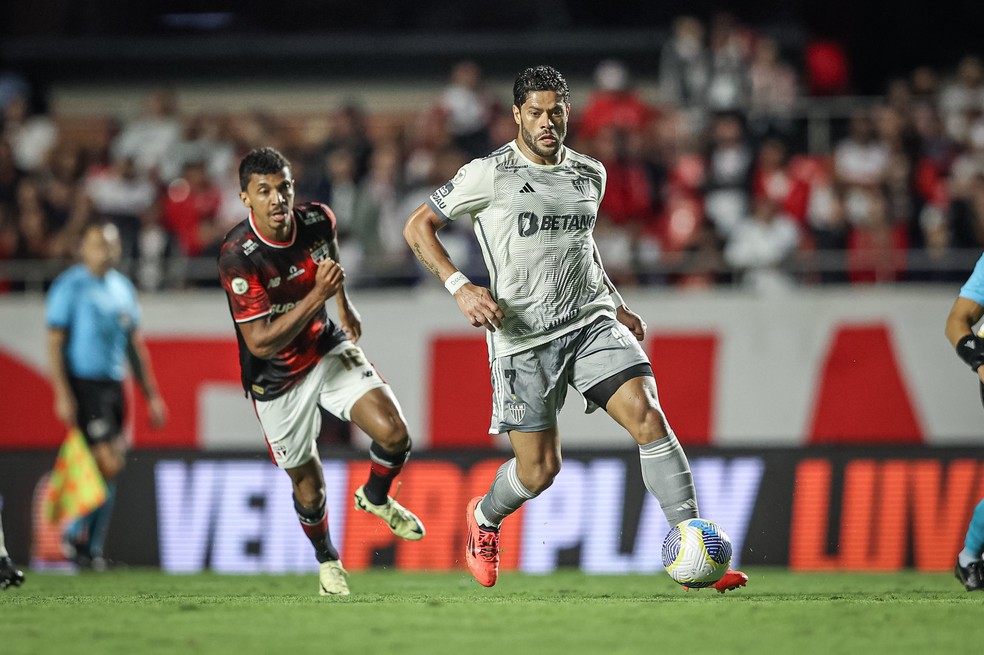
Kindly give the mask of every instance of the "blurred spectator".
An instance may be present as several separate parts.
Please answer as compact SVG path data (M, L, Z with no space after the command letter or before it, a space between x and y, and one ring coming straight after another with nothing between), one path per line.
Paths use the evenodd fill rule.
M0 204L5 204L11 206L15 205L18 184L23 176L23 171L18 168L13 154L13 150L8 142L0 137Z
M410 131L410 151L404 164L404 176L407 184L412 186L420 184L432 177L433 170L440 153L453 147L453 139L446 116L436 108L422 111L416 118ZM493 147L497 147L515 138L515 123L510 113L507 118L509 130L504 141L494 141Z
M839 181L848 185L859 185L869 187L881 184L884 179L888 162L888 151L884 143L878 141L869 110L857 110L851 116L848 136L836 145L834 152L834 169Z
M940 106L948 135L959 142L965 142L968 138L970 127L981 118L984 108L984 64L979 57L971 55L965 57L959 62L956 78L944 86L940 94Z
M963 185L975 177L984 174L984 121L973 128L969 133L965 150L954 159L950 172L953 184L958 186Z
M292 158L295 168L295 177L298 183L297 195L299 200L312 200L332 198L330 175L326 167L327 157L336 149L346 149L354 159L356 179L360 181L368 174L374 147L368 128L368 117L364 108L357 101L349 100L329 115L327 137L306 156Z
M38 172L44 165L49 152L58 138L58 129L54 121L47 114L31 112L26 96L12 98L4 110L3 137L10 144L18 169L30 173Z
M777 203L767 198L761 198L755 201L752 215L735 225L728 238L724 251L724 258L727 264L739 271L742 286L758 292L769 293L791 289L795 284L794 275L782 269L783 264L793 258L797 250L799 239L799 232L796 223L781 211Z
M952 270L948 264L952 240L950 230L944 209L928 203L922 210L919 217L919 222L922 233L922 241L927 261L927 270L914 274L910 273L910 279L928 282L951 282L955 283L963 281L965 272Z
M126 253L126 271L141 290L151 291L182 286L181 276L184 272L185 261L180 243L173 233L162 224L161 203L156 202L141 213L139 227L132 252Z
M20 233L13 212L12 205L0 203L0 262L16 258L20 239ZM8 292L14 289L16 285L10 280L0 277L0 293Z
M703 22L692 16L681 16L674 21L672 35L663 46L660 55L658 88L661 102L668 107L678 108L684 117L681 125L691 136L703 128L708 86L710 78L710 55L706 47Z
M216 222L222 200L221 190L208 178L204 161L189 160L185 163L181 177L174 180L168 185L162 199L161 210L161 225L178 239L184 254L190 257L199 256L206 245L222 236ZM146 211L141 211L138 215L143 215ZM147 222L141 219L141 224Z
M755 137L759 139L767 135L776 134L789 138L794 134L793 112L798 95L796 74L791 66L780 58L779 46L775 39L762 36L756 40L749 69L750 98L748 118L750 130Z
M856 220L848 235L847 248L847 263L849 279L853 283L879 283L899 281L903 278L906 268L906 250L908 246L908 234L906 225L893 225L890 219L887 199L880 188L870 188L862 191L864 202L863 220Z
M807 212L807 220L811 239L816 252L811 255L811 259L819 268L820 275L819 281L825 283L842 283L848 280L844 267L844 263L850 229L842 186L833 184L828 180L813 185L811 190Z
M910 88L914 107L936 107L938 98L940 83L936 70L929 66L923 65L915 68L910 75Z
M408 262L410 252L402 241L402 225L405 218L401 202L405 189L401 153L397 145L393 142L376 147L373 151L369 175L361 184L360 195L361 201L354 228L363 247L361 269L366 274L361 284L388 284L404 282L408 271L416 271Z
M712 287L726 280L727 276L723 272L726 268L718 237L710 226L700 223L679 259L678 267L681 272L676 276L675 287L683 289L699 289Z
M15 256L22 259L43 259L49 257L51 250L51 241L49 237L49 225L47 216L44 210L41 192L37 180L31 177L25 177L20 181L17 191L17 214L16 221L20 238L15 252Z
M168 183L180 176L186 164L190 162L203 162L206 174L212 179L220 179L231 169L238 165L234 144L229 137L227 116L200 114L187 121L183 137L169 148L162 161L160 172L161 182Z
M455 64L451 72L450 84L442 93L438 102L440 108L447 117L449 128L454 140L455 147L464 152L469 159L486 155L490 151L489 128L491 118L497 111L496 103L493 97L484 87L481 69L474 61L462 61Z
M108 169L92 169L85 179L85 189L92 201L94 210L99 216L112 222L119 228L123 252L132 252L140 223L140 215L157 200L157 188L144 173L138 170L133 159L124 158L114 162Z
M75 146L67 144L58 144L50 155L44 177L44 192L45 202L54 224L62 226L68 223L74 208L76 192L81 186L86 167L81 149Z
M754 160L754 153L746 138L744 125L740 116L735 113L723 113L714 118L711 128L711 145L708 153L704 184L706 214L722 238L727 238L732 228L748 211Z
M743 111L748 109L750 98L749 60L750 56L750 35L731 13L719 12L712 17L710 31L710 74L707 91L707 107L712 111Z
M801 225L805 224L810 190L807 182L791 174L788 163L788 150L786 144L779 138L769 138L760 145L753 176L752 193L755 199L767 198L778 204L784 213L793 218Z
M934 105L918 104L913 107L912 116L912 122L916 137L919 141L923 162L931 166L931 170L926 173L933 176L924 182L923 193L925 197L936 197L938 193L936 187L942 177L946 176L959 152L959 146L946 135L940 115Z
M604 60L596 67L594 75L595 86L584 108L580 113L581 117L577 128L577 135L579 139L595 140L602 130L611 127L623 132L635 133L646 129L653 111L640 97L637 91L631 87L629 73L624 64L616 60Z
M672 34L661 50L659 69L659 87L661 100L666 103L685 108L704 106L706 98L706 91L710 73L710 61L704 38L704 25L700 20L692 16L681 16L674 21Z
M157 179L161 172L169 153L181 139L183 132L183 126L177 115L176 100L174 93L168 89L156 89L147 97L144 111L140 116L125 122L120 132L114 140L111 147L113 160L131 159L139 173Z
M947 213L952 247L976 250L984 249L984 172L980 172L953 185L951 199L947 208Z
M646 255L651 264L656 255L653 244L647 240L648 232L655 225L655 213L652 201L654 193L650 186L650 179L639 153L639 131L627 132L610 124L599 131L594 154L607 168L608 180L603 201L599 209L600 216L595 228L595 238L607 271L616 284L635 283L633 272L640 257Z

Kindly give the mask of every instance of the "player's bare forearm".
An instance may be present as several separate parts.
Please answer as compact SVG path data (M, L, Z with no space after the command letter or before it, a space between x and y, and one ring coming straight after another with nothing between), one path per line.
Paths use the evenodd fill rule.
M362 327L361 316L348 298L343 285L336 294L336 298L339 322L342 329L353 343L357 343L361 336L362 332Z
M443 221L425 204L419 207L412 213L404 227L403 235L411 249L424 268L443 282L457 270L450 257L437 235L437 231L443 226Z
M404 228L404 236L413 251L425 268L443 282L458 271L436 233L444 226L444 221L431 210L425 203L411 214ZM502 325L504 314L487 288L468 283L459 286L454 293L454 297L463 315L474 327L483 327L493 332Z
M289 344L323 309L325 299L316 290L312 290L289 311L283 314L274 321L269 317L239 324L240 331L249 350L256 356L262 359L270 359Z
M972 334L973 328L984 316L984 307L967 298L958 297L952 307L946 321L945 333L952 346L956 347L959 341L968 334Z

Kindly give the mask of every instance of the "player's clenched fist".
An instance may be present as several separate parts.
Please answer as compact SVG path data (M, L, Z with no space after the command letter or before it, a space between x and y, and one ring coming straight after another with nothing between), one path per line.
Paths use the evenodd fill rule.
M316 273L315 287L322 295L325 300L333 296L343 284L345 275L344 270L335 260L327 259L318 264L318 269Z

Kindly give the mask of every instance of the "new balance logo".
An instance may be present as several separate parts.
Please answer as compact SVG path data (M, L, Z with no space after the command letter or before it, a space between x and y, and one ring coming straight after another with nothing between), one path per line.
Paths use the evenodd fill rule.
M532 187L530 183L527 182L520 190L519 193L536 193L536 190Z

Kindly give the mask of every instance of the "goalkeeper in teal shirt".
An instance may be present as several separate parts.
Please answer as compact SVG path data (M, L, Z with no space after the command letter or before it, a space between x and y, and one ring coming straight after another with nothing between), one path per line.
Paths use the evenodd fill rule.
M979 378L982 400L984 404L984 339L974 333L973 328L984 316L984 255L982 255L971 275L963 286L947 317L946 335L961 359L966 362ZM984 499L975 508L965 539L964 548L959 554L954 574L968 591L984 590L984 563L982 559L984 551Z
M124 405L123 383L128 361L136 380L147 399L151 425L161 427L166 419L166 407L158 392L146 347L138 329L140 314L136 291L129 279L113 267L120 254L119 234L116 226L93 224L85 230L80 251L81 261L58 276L49 290L46 301L46 315L48 350L54 396L54 411L61 422L70 429L78 428L87 442L107 487L107 497L102 505L74 522L66 529L63 539L67 555L80 566L100 569L106 566L103 548L115 495L115 479L125 466Z

